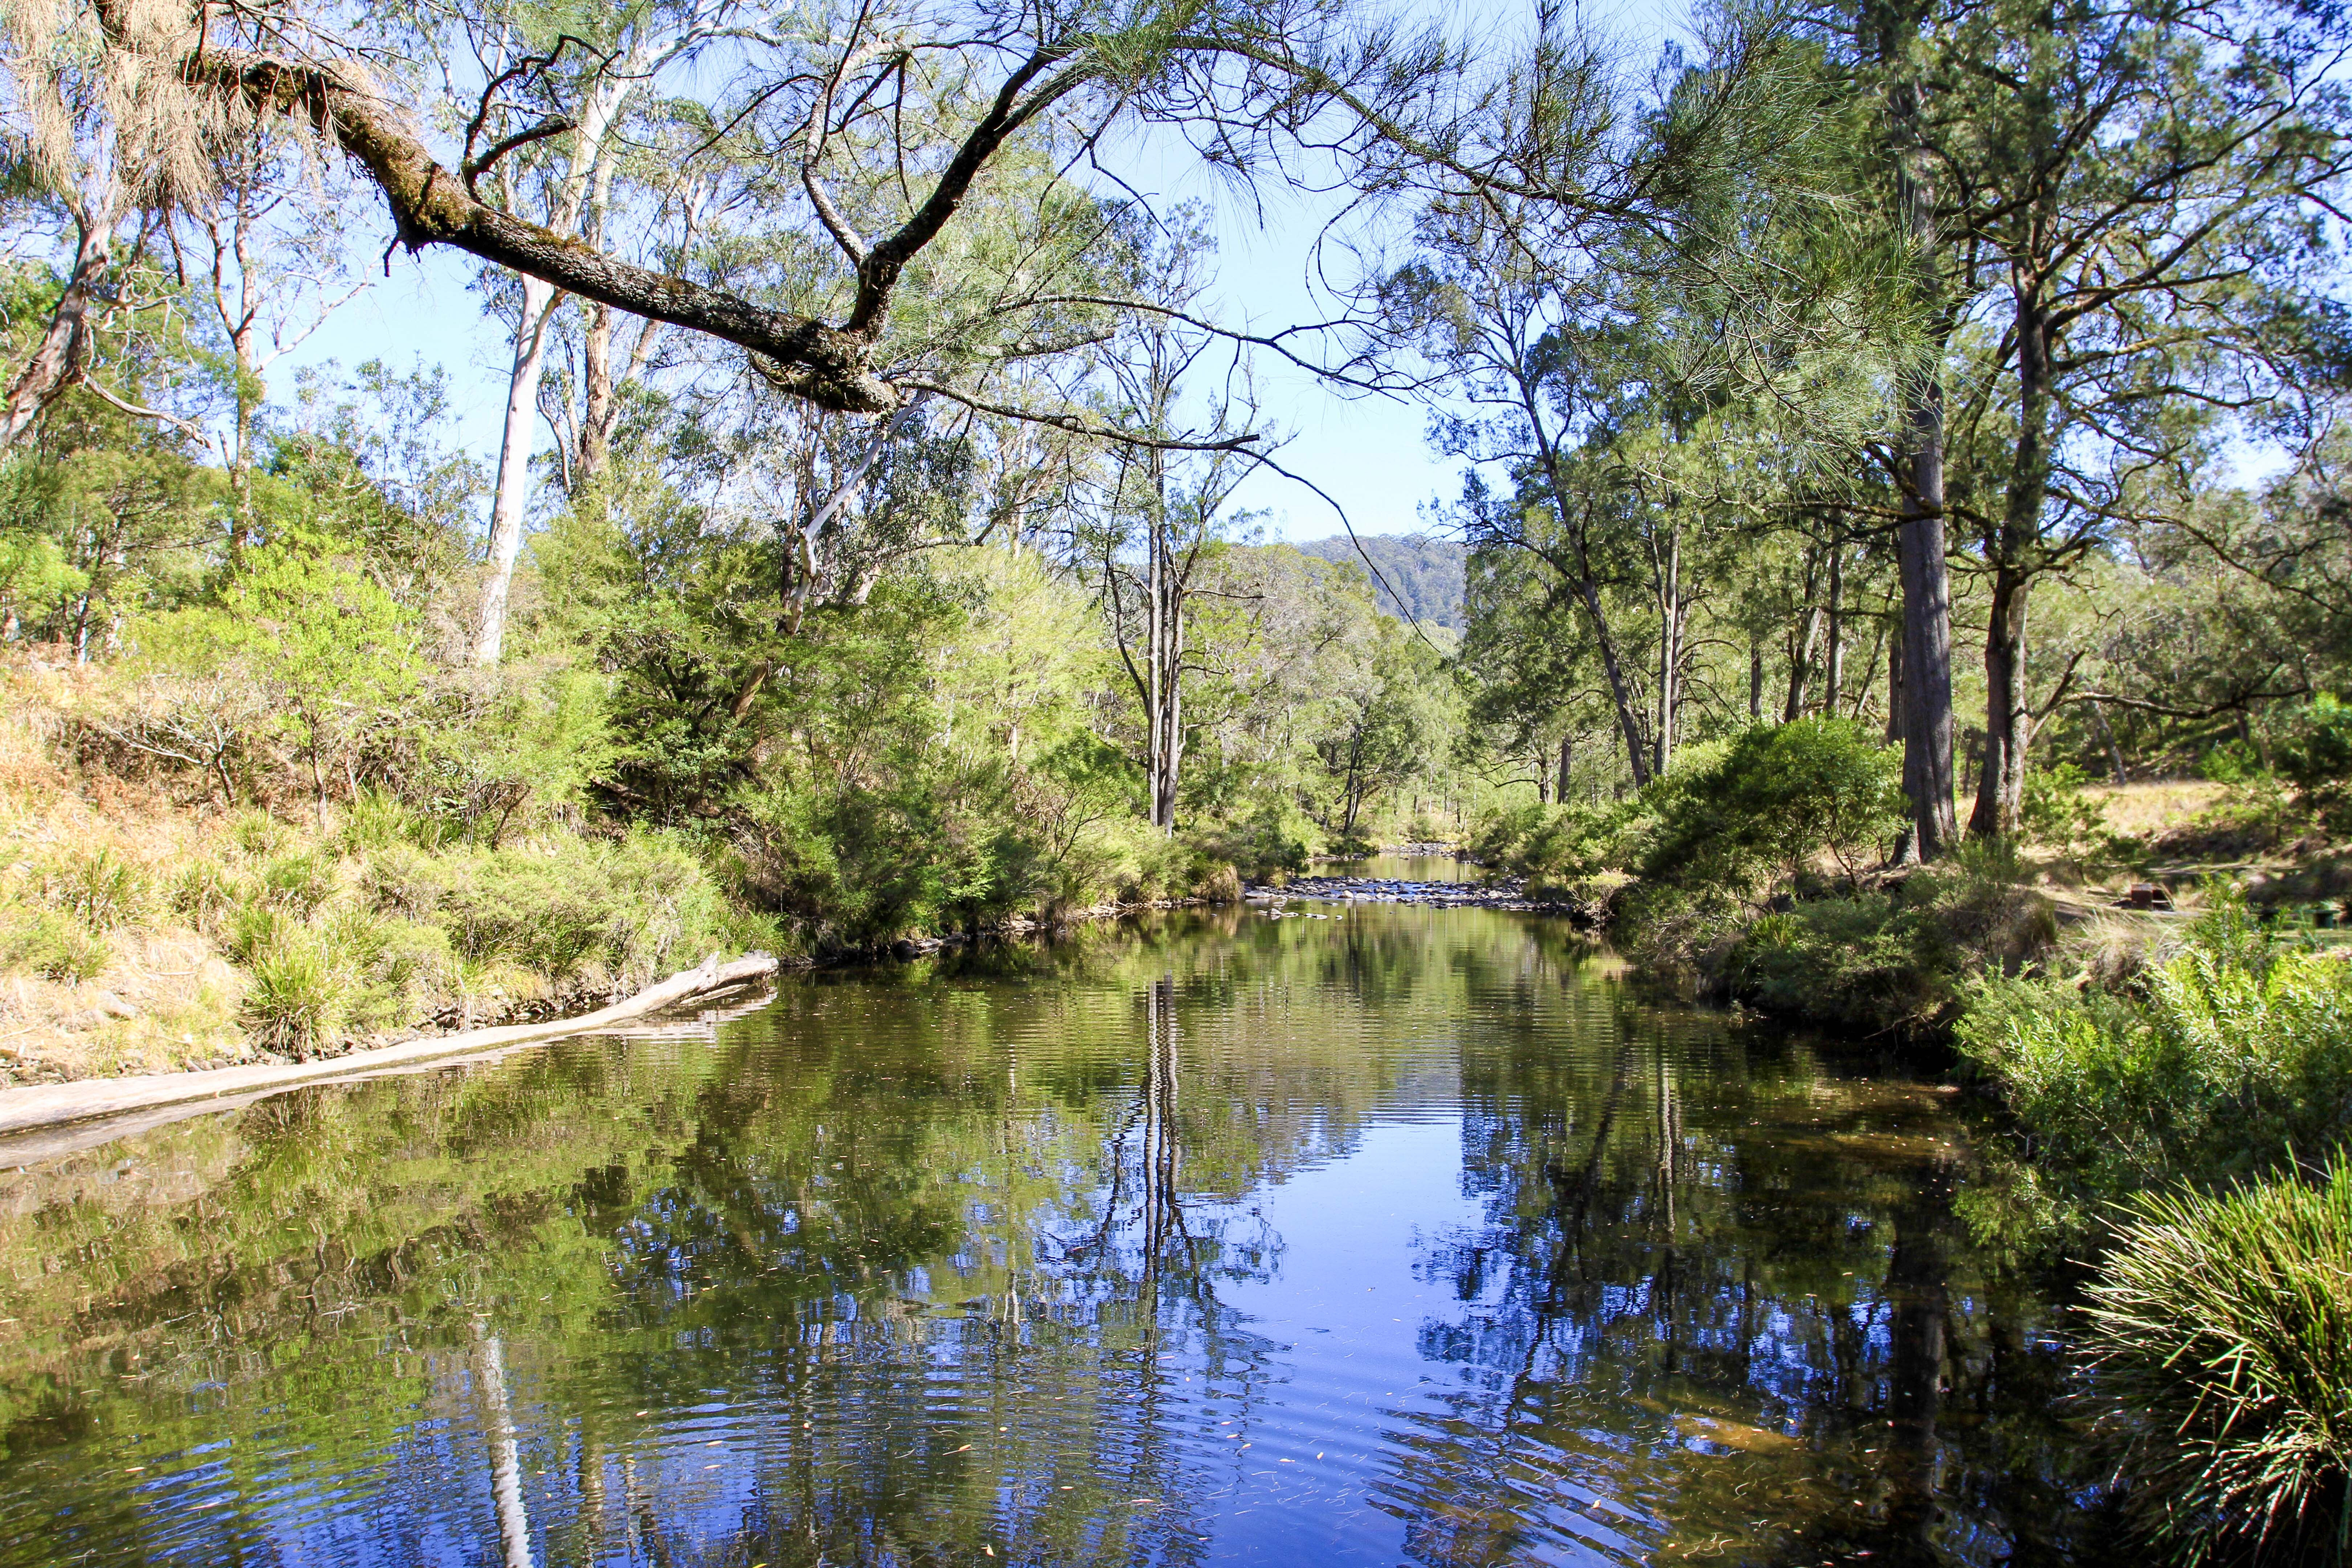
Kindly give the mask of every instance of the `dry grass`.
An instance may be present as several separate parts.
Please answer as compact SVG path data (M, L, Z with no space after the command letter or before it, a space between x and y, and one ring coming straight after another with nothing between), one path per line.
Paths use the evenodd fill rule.
M2145 840L2189 821L2221 802L2229 786L2204 780L2085 785L2083 794L2101 805L2108 829Z
M251 1053L236 1020L243 980L206 937L190 929L142 923L89 933L96 972L80 978L17 972L0 976L0 1081L25 1082L148 1071L249 1058ZM20 656L0 665L0 881L13 893L59 862L102 856L158 884L178 867L219 853L220 825L134 784L106 776L79 781L57 763L51 748L68 713L90 693L90 677Z
M289 1055L304 1059L442 1029L556 1016L626 993L712 952L772 944L773 923L742 912L691 850L659 835L589 837L558 830L494 849L451 841L443 826L383 795L352 802L327 829L274 817L252 806L228 812L200 792L184 801L95 757L75 765L74 716L110 713L107 676L0 648L0 1085L180 1069Z

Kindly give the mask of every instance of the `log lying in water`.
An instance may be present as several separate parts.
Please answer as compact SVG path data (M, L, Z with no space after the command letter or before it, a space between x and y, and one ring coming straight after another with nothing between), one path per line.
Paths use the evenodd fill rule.
M779 967L773 955L757 952L724 964L715 953L699 964L595 1012L574 1017L474 1029L304 1063L280 1063L14 1088L0 1091L0 1135L47 1126L283 1089L309 1083L403 1068L436 1059L477 1054L587 1031L646 1016L681 1002L771 976Z

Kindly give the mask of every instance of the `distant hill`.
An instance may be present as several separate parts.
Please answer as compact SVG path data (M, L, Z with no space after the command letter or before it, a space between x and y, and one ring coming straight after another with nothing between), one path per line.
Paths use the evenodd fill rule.
M1466 551L1462 544L1423 534L1359 536L1355 542L1343 535L1297 544L1301 552L1333 562L1361 564L1367 555L1379 570L1373 584L1379 608L1403 620L1437 623L1457 632L1463 630ZM1360 557L1355 545L1359 540L1363 547Z

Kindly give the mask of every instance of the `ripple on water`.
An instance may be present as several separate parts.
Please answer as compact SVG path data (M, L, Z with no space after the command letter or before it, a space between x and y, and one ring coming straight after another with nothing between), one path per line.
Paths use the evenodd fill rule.
M2054 1375L2056 1345L2031 1294L1990 1278L1950 1211L1970 1131L1947 1101L1810 1044L1642 1005L1573 931L1523 914L1365 903L1319 923L1227 911L1096 930L1070 942L797 980L715 1038L589 1038L488 1066L292 1093L19 1173L0 1215L1 1562L401 1563L1626 1563L1693 1554L1727 1563L1896 1550L1935 1521L1931 1556L1987 1564L2065 1531L2066 1454L2031 1379ZM2016 1414L1887 1436L1891 1400L1959 1399ZM1420 865L1373 871L1435 896L1448 872ZM1937 1342L1905 1338L1903 1303L1934 1306ZM128 1156L152 1181L99 1179Z

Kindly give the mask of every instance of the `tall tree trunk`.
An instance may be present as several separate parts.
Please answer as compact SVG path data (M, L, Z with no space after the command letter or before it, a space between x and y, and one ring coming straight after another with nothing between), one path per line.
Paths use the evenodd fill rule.
M1160 826L1171 837L1174 829L1183 749L1181 666L1183 651L1182 595L1171 564L1167 575L1168 607L1164 616L1166 649L1163 710L1164 735L1161 782L1163 794L1160 807Z
M1556 513L1574 552L1575 570L1571 581L1592 629L1636 788L1646 784L1652 775L1643 717L1625 673L1625 666L1591 559L1586 531L1570 499L1559 451L1553 442L1533 383L1523 374L1518 381L1519 400L1533 430Z
M473 658L478 665L494 665L501 658L512 573L520 553L529 481L529 460L536 432L540 385L544 368L547 328L564 293L552 284L523 273L521 307L513 341L512 368L494 501L488 554L490 575L485 585ZM593 190L609 191L609 175L604 174L605 142L629 96L643 79L646 47L642 40L614 72L601 77L581 110L566 175L555 195L549 227L569 237L578 230Z
M1922 861L1941 857L1958 837L1954 787L1949 589L1944 521L1946 417L1941 361L1949 328L1938 267L1942 244L1919 132L1920 89L1907 59L1916 19L1900 0L1882 13L1880 63L1887 71L1887 110L1898 211L1913 251L1914 293L1931 329L1915 363L1900 376L1900 423L1894 476L1902 495L1896 542L1903 624L1897 645L1901 673L1904 784L1913 815L1912 847Z
M1148 520L1145 641L1147 784L1150 825L1160 828L1160 802L1163 798L1162 714L1164 703L1162 642L1162 559L1160 509L1156 506ZM1157 489L1160 468L1156 452L1150 459Z
M1822 711L1825 717L1835 717L1842 702L1844 680L1844 650L1843 612L1843 542L1832 542L1830 548L1827 600L1825 614L1827 642L1824 667L1824 689L1822 700Z
M1810 672L1820 631L1821 608L1813 600L1815 565L1809 562L1805 585L1805 603L1799 623L1790 632L1790 667L1782 717L1783 722L1793 722L1803 715L1807 700Z
M1863 719L1877 679L1878 664L1885 651L1885 628L1882 621L1874 631L1862 676L1858 683L1850 710L1850 717L1858 722Z
M1887 668L1887 690L1885 740L1890 745L1905 739L1906 698L1904 675L1902 626L1898 624L1890 638L1886 651Z
M552 285L524 276L521 310L514 338L514 351L488 544L489 575L484 586L474 653L477 665L496 665L502 656L511 580L522 543L524 510L529 492L529 464L539 416L538 394L544 369L548 326L561 297Z
M77 229L77 250L65 289L51 313L49 322L27 363L10 387L4 408L0 408L0 453L13 448L26 435L41 414L86 372L93 327L90 318L100 283L111 263L115 220L115 197L110 191L94 204L77 200L68 204Z
M1539 806L1550 803L1550 768L1549 758L1546 749L1538 746L1535 754L1537 803Z
M2105 710L2105 703L2094 702L2089 704L2104 746L2109 756L2113 783L2119 786L2126 784L2129 779L2126 760L2117 742Z
M1762 715L1762 703L1765 672L1764 657L1760 640L1751 635L1748 687L1748 712L1751 723L1760 723Z
M2049 321L2036 281L2021 279L2017 283L2018 434L1999 529L1988 544L1994 569L1986 647L1987 713L1983 763L1969 832L1981 837L2015 832L2019 826L2032 718L2027 692L2028 599L2050 473Z
M231 250L237 267L238 317L228 331L234 361L234 430L229 468L231 512L228 549L232 566L240 562L253 528L252 483L252 449L255 413L265 393L255 351L261 306L253 252L248 192L239 189L232 226Z
M1559 756L1554 794L1555 804L1566 805L1569 802L1569 793L1571 773L1573 734L1563 734L1559 746Z
M1681 668L1684 607L1680 588L1681 528L1678 521L1672 528L1661 580L1661 640L1657 714L1654 732L1654 773L1663 777L1669 770L1674 747L1679 695L1678 679Z
M575 456L575 487L601 472L608 458L611 425L615 407L615 387L612 362L614 313L611 306L599 302L590 309L583 343L583 405Z
M1645 786L1652 777L1643 720L1623 671L1623 663L1599 593L1599 583L1587 570L1577 585L1580 602L1584 605L1602 656L1603 669L1626 748L1634 787Z
M2005 560L1995 566L1985 648L1987 720L1976 799L1969 828L1973 837L1989 837L2016 832L2021 817L2027 751L2032 739L2032 716L2026 699L2027 616L2030 578Z

